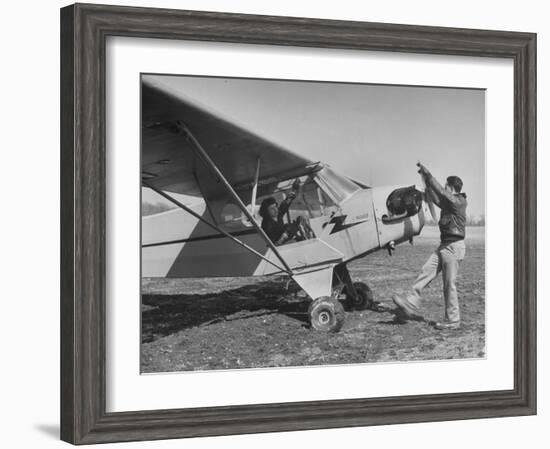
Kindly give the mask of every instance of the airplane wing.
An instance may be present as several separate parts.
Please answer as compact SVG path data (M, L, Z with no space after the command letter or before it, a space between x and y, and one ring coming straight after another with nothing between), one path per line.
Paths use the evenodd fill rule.
M182 135L177 133L171 125L178 120L183 121L223 175L236 190L252 185L255 178L258 161L260 165L260 184L270 184L278 180L305 175L315 168L315 163L236 125L203 107L193 103L171 85L169 79L143 75L142 83L142 178L154 187L167 192L204 197L210 200L225 196L225 188L197 155L192 143Z

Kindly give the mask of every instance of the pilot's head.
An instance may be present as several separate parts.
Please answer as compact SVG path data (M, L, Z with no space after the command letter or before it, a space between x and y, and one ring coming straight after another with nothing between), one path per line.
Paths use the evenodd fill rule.
M463 185L463 183L461 179L457 176L449 176L446 181L445 188L449 192L457 194L461 192Z
M262 201L259 212L260 216L264 219L269 217L275 219L277 218L278 212L278 205L276 200L272 197L268 197Z

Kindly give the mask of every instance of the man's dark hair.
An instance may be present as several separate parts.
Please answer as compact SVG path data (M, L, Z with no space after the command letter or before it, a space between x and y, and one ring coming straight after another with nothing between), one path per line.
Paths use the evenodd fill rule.
M448 177L447 178L447 183L454 189L456 193L460 193L462 189L463 185L463 183L461 179L457 176L450 176Z
M277 202L274 197L268 197L262 201L259 212L259 214L262 218L266 218L267 214L268 215L267 211L270 205L278 203Z

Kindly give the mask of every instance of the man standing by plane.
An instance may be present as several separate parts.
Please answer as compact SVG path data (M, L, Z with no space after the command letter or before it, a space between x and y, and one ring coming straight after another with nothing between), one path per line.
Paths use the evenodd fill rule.
M428 259L412 287L411 293L405 298L394 295L393 300L402 313L406 318L419 320L423 318L420 308L422 290L441 272L443 277L443 290L445 302L445 321L436 323L435 327L439 329L458 329L460 325L460 311L456 285L459 263L463 260L465 253L465 230L467 201L465 193L461 193L463 185L462 180L456 176L449 176L443 188L426 167L418 162L419 172L426 182L426 193L441 210L439 225L441 237L441 243Z

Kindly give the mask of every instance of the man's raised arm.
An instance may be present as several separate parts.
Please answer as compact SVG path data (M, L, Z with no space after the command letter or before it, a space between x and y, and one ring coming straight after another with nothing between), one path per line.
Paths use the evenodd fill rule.
M426 187L425 194L428 200L432 202L437 206L441 208L441 203L438 196L435 193L431 187L427 186Z
M419 168L419 173L421 173L425 180L427 186L434 194L431 198L436 197L437 201L434 201L440 208L441 206L440 202L447 201L451 203L456 203L456 198L452 193L448 191L440 184L426 167L419 163L417 165Z

